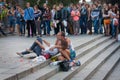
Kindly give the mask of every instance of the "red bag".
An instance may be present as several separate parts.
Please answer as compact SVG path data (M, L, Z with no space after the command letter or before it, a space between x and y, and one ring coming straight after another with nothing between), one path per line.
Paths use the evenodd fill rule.
M116 26L120 25L119 24L118 20L115 20L114 25Z
M46 53L42 55L47 59L49 59L51 57L50 54Z

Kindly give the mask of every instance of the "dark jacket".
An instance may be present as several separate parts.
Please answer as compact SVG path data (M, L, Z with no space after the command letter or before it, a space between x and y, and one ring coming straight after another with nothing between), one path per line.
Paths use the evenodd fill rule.
M61 20L61 12L60 11L56 11L55 14L54 19L57 20Z

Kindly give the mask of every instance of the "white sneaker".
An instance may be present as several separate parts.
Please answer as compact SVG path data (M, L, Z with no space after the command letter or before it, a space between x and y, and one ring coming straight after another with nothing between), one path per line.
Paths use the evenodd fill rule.
M21 57L23 57L23 54L22 54L18 52L17 53L15 53Z

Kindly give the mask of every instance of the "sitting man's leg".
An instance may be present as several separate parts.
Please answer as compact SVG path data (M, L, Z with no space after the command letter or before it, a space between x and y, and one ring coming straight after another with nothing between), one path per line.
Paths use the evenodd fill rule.
M22 57L23 57L23 55L25 55L31 53L32 51L36 53L37 52L37 56L38 56L39 50L40 52L42 51L42 47L44 46L42 45L42 39L40 37L37 37L37 40L32 44L32 46L28 49L27 50L20 53L19 52L16 53ZM39 43L39 44L38 44ZM40 45L41 45L41 46ZM41 46L42 46L42 47Z
M41 44L42 46L42 39L39 37L37 37L37 38L30 48L26 50L30 52L34 50L36 46L37 46Z

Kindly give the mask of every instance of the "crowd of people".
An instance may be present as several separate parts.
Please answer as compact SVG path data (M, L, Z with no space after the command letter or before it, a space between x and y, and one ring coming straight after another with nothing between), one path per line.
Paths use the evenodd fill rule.
M18 35L25 35L26 30L27 32L27 37L39 35L41 36L44 35L50 36L51 34L51 30L54 30L54 35L55 35L60 31L66 32L65 33L66 35L70 34L74 35L85 34L105 34L105 36L109 36L112 35L112 37L116 37L120 28L119 27L119 8L117 2L115 5L109 4L104 3L103 6L100 1L97 1L92 4L87 3L85 2L76 4L72 4L72 2L69 6L65 6L61 3L58 5L55 4L51 9L46 3L41 7L38 5L33 6L35 7L31 7L29 2L27 3L26 4L26 8L24 9L22 9L20 5L16 4L18 5L13 6L7 3L6 0L2 1L3 0L0 0L0 23L4 23L2 24L6 27L9 27L10 34L14 33L15 32L15 28L17 28L17 31ZM0 28L0 30L4 35L4 33ZM93 26L94 30L92 30L92 28Z
M50 56L53 56L59 53L61 53L62 54L56 58L61 61L66 60L73 62L75 58L75 52L70 39L65 36L68 35L73 35L77 36L81 34L90 34L88 35L95 34L103 34L106 36L110 36L115 39L118 40L118 35L120 31L119 21L119 9L118 4L114 4L114 5L105 3L102 5L100 1L97 1L92 4L90 4L85 2L76 4L72 4L72 2L69 6L65 6L61 3L58 5L54 4L52 8L45 3L44 3L42 7L38 6L40 5L36 5L33 7L32 8L29 2L26 3L26 7L25 9L21 8L21 6L17 4L14 6L11 5L6 2L6 0L2 1L3 0L0 0L0 31L3 35L7 35L6 34L2 29L2 24L5 28L9 28L9 34L13 34L17 28L17 32L19 36L23 36L27 35L27 37L39 36L32 45L31 47L23 52L18 52L16 53L22 57L27 54L32 53L30 52L35 52L37 56L36 58L37 58L45 53L49 53ZM42 39L42 35L51 36L51 31L53 30L55 36L57 37L56 41L54 45L52 45L48 42L47 41ZM43 44L44 43L50 48L46 49L46 48ZM72 57L71 55L72 53Z

